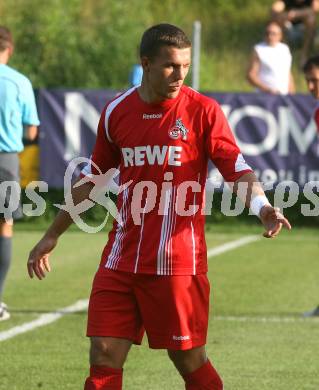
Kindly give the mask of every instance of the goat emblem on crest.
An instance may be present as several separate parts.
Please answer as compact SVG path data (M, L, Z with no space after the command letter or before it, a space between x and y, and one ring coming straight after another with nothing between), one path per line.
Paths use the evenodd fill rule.
M170 138L175 139L183 138L181 139L183 140L187 140L187 135L189 131L184 125L181 118L178 118L176 121L174 126L169 130L169 134Z

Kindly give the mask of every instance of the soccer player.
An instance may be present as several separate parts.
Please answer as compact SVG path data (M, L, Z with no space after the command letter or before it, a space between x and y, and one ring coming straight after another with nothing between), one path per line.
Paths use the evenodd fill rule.
M308 88L309 91L315 99L319 100L319 56L317 55L309 58L306 62L303 68L304 73ZM317 127L318 135L318 142L319 140L319 107L315 110L314 117ZM308 312L304 313L305 316L319 316L319 305L316 308Z
M36 139L37 134L37 128L39 122L32 85L29 80L23 75L7 65L10 58L13 53L14 47L12 36L8 28L0 25L0 182L9 181L19 183L19 158L18 153L23 150L23 145L22 141L23 135L30 140ZM20 205L12 214L12 218L5 215L3 211L0 212L0 321L6 320L11 317L6 305L2 301L2 297L6 278L11 261L13 226L13 220L21 217L23 213ZM0 197L1 207L10 208L10 200L8 194L4 194L5 190L1 189ZM20 197L15 187L11 187L15 197Z
M145 31L141 39L140 52L143 75L141 86L130 89L105 106L99 122L97 138L90 164L82 173L89 181L72 189L73 200L77 204L88 197L94 185L89 180L100 171L104 174L112 168L119 167L121 185L133 181L120 192L117 202L122 224L115 221L102 255L100 266L95 276L89 303L87 336L91 339L90 360L90 374L85 383L85 390L121 389L124 362L133 343L140 344L145 329L151 349L167 349L168 355L185 381L185 388L189 390L206 389L219 390L223 388L222 380L206 355L205 346L208 322L209 284L207 277L207 253L204 235L204 216L201 209L203 203L208 161L210 157L228 182L235 182L234 191L243 183L247 183L250 191L246 202L260 218L265 228L265 237L274 238L284 226L291 229L288 220L270 205L254 174L241 155L221 109L215 101L183 85L190 66L191 42L182 30L170 24L159 24ZM60 211L50 228L30 253L27 266L30 277L36 276L41 280L50 269L48 258L60 236L73 221L67 211Z

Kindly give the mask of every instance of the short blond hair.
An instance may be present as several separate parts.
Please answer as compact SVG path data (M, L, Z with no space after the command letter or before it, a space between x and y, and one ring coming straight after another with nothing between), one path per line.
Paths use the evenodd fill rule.
M153 59L158 54L159 50L162 46L169 46L174 47L179 49L190 48L191 46L191 42L184 32L184 31L177 27L177 26L165 23L161 23L163 24L158 24L151 27L145 31L142 37L140 47L140 57L142 58L144 56Z

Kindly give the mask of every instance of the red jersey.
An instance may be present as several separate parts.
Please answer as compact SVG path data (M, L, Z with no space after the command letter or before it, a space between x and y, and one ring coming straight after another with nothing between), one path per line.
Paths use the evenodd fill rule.
M242 157L220 106L213 100L183 85L178 96L158 104L147 104L140 98L137 88L133 88L116 98L104 108L99 122L96 142L91 159L104 174L111 168L118 168L120 172L120 184L126 183L132 180L132 184L119 194L117 204L123 224L119 224L115 221L102 255L101 264L111 269L129 272L163 275L189 275L207 272L207 252L204 234L205 217L202 212L209 157L227 181L232 183L251 170ZM83 174L97 173L92 164L92 172L89 166ZM145 210L136 217L136 210ZM135 195L142 191L141 200Z

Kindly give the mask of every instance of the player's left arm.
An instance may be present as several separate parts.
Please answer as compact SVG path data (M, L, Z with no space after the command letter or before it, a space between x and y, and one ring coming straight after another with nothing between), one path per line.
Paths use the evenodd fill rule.
M40 124L35 97L32 85L30 81L26 78L23 84L23 88L21 93L22 111L21 113L22 117L22 121L24 133L24 138L30 141L35 140L38 134L38 127Z
M265 229L263 236L267 238L273 238L277 236L283 227L290 230L291 226L287 218L281 213L279 208L273 207L268 201L263 189L254 172L249 172L244 174L238 179L235 181L233 190L237 195L245 204L249 208L259 217ZM240 191L242 182L244 185L245 191Z
M32 141L36 139L38 132L38 127L34 125L24 125L24 135L27 140Z
M207 135L206 145L208 154L211 159L233 191L245 204L249 208L261 219L265 229L264 236L268 238L272 238L278 235L283 226L288 229L291 229L290 222L281 214L279 209L272 207L266 197L262 187L251 167L246 163L237 145L224 114L218 104L210 106L211 110L208 113L208 118L210 125Z

